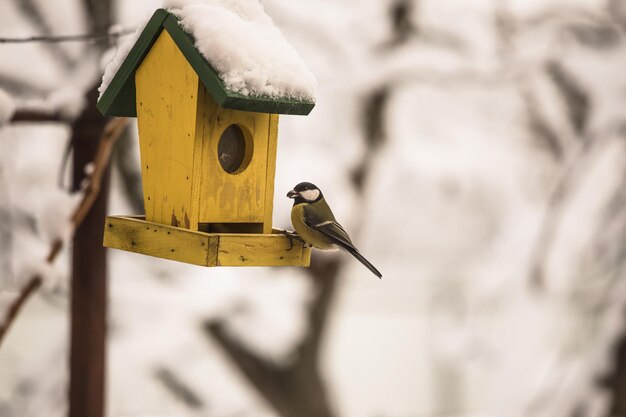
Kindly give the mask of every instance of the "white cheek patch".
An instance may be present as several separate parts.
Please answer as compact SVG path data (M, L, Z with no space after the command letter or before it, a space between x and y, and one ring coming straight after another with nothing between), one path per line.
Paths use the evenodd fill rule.
M300 194L305 200L310 201L314 201L319 197L320 193L320 191L316 189L312 190L307 190L300 192Z

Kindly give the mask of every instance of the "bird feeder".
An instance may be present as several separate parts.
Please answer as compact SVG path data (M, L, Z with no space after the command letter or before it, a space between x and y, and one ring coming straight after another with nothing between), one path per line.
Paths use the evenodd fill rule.
M160 8L154 14L99 99L97 107L106 116L137 117L139 134L145 216L108 216L105 223L104 246L202 266L310 266L310 249L303 243L281 234L272 228L275 165L277 148L278 114L308 114L314 106L313 102L262 96L248 96L228 90L217 73L194 45L194 38L182 28L177 17Z

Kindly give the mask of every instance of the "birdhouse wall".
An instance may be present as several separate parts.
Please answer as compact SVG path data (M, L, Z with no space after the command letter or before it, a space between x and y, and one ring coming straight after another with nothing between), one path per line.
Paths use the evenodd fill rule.
M207 231L238 231L271 233L278 122L278 115L220 108L205 89L201 89L198 105L198 128L203 140L201 171L199 221L200 225L214 225L218 226L240 224L246 226L240 229L209 227ZM251 158L245 169L235 174L227 173L219 163L218 144L223 132L233 124L240 127L247 139L246 150L251 153Z
M278 115L226 109L217 105L169 34L165 29L160 35L136 72L135 77L145 211L146 221L196 230L226 232L271 233L278 122ZM245 168L233 174L226 172L219 163L218 144L223 132L234 123L244 132L249 160Z
M200 148L202 137L196 137L199 83L199 78L167 32L163 31L154 44L135 74L138 125L142 168L142 177L146 220L162 224L176 226L194 230L198 230L198 196L193 194L199 184L199 178L194 177L194 165L199 163L200 153L194 151Z

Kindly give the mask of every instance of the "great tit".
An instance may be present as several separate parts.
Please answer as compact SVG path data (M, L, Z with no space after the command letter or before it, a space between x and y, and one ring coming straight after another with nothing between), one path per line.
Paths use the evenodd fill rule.
M338 246L349 252L379 278L382 278L382 274L364 257L359 252L342 226L337 222L320 189L312 183L303 182L296 185L293 190L287 192L287 197L294 199L291 215L292 225L299 236L307 243L316 248L324 250L332 249Z

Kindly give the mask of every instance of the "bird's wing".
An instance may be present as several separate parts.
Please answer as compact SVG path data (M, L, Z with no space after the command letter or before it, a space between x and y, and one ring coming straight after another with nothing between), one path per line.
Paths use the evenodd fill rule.
M342 226L337 222L335 220L328 207L329 217L328 213L324 213L325 220L316 215L316 212L305 206L304 211L304 219L305 224L329 237L331 241L346 250L378 277L381 278L382 274L359 252L352 242L349 236ZM317 212L320 212L319 207Z
M326 221L311 227L327 235L334 243L342 247L350 253L373 273L378 277L382 279L382 275L379 270L364 257L353 244L345 231L341 225L335 221Z
M322 233L330 238L333 243L343 246L347 246L356 249L353 244L349 236L340 224L335 221L334 217L328 207L328 213L326 212L327 204L323 207L318 206L315 211L309 206L305 206L304 211L304 221L307 226Z
M327 236L335 243L341 246L346 247L350 247L356 249L349 236L340 224L335 221L324 221L310 226L313 228L321 232Z

